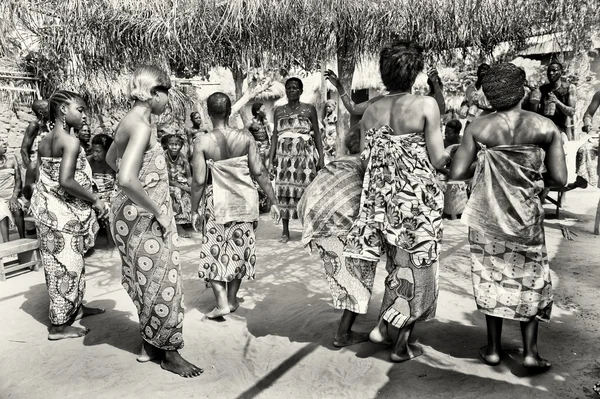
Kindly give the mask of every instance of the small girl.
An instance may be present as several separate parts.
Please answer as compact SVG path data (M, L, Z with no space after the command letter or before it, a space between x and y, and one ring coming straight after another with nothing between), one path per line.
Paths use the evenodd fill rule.
M92 176L94 184L94 192L98 194L98 197L110 207L110 201L114 188L116 172L106 163L106 155L113 142L112 138L105 134L97 134L91 139L90 154L87 158L92 170ZM114 242L110 230L109 224L107 220L99 220L100 226L104 229L109 247L114 248Z
M337 116L335 112L337 105L335 101L330 99L325 102L325 115L323 121L324 130L323 139L323 151L325 158L325 164L327 164L335 159L336 154L337 136Z
M191 223L191 182L192 178L191 171L187 156L182 151L185 139L181 135L169 134L163 137L163 139L166 145L167 167L168 165L170 193L172 200L172 205L176 223L181 237L186 238L190 236L178 226Z

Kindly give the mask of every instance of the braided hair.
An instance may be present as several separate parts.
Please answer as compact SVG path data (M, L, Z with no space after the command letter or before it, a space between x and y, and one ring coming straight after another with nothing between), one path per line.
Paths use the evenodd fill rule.
M482 85L483 91L490 104L495 110L500 111L516 106L523 98L525 94L524 87L526 76L524 70L510 63L503 63L492 66L485 74L482 78Z
M79 100L85 103L81 95L77 94L77 93L65 90L58 90L50 97L48 101L49 107L49 120L53 122L62 114L60 110L60 106L68 104L75 100Z

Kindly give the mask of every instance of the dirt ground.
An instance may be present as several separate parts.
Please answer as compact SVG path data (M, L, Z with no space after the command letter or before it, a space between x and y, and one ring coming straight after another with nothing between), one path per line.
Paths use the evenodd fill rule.
M292 222L292 241L285 245L277 243L280 230L265 216L258 229L257 280L243 284L240 293L243 299L240 309L220 322L205 319L203 315L214 307L213 293L197 277L199 238L183 239L182 259L186 308L183 355L206 370L196 379L184 379L162 370L157 363L138 364L134 356L141 343L135 308L120 283L120 263L115 253L100 249L86 260L87 288L85 299L89 305L107 308L107 313L80 321L92 331L85 338L51 342L47 340L48 299L43 272L31 272L15 276L0 284L0 313L3 323L0 333L0 398L284 398L483 398L576 398L595 397L591 387L600 380L599 300L600 276L600 236L592 236L594 217L600 189L569 191L560 219L546 220L546 234L555 292L552 322L540 326L540 353L555 364L550 371L541 375L529 375L520 364L519 351L521 340L518 322L505 322L503 341L509 355L501 365L492 367L481 364L477 350L486 340L484 316L477 311L472 294L466 227L458 220L446 222L441 263L440 293L436 319L416 326L414 336L424 350L423 356L403 364L389 362L389 349L368 342L340 350L332 347L332 338L341 313L333 308L319 255L306 253L300 243L301 226ZM356 330L367 331L374 326L382 296L385 271L383 261L379 266L374 292L368 314L357 319ZM573 170L575 151L580 143L569 143L569 164ZM566 240L560 231L563 225L576 235L573 241ZM547 213L553 213L554 207L546 205Z

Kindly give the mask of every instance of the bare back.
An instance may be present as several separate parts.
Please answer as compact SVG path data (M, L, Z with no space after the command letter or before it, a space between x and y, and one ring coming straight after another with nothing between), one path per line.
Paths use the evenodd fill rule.
M216 129L211 132L204 135L198 140L200 148L204 155L205 159L210 159L214 161L219 161L242 156L249 155L251 141L253 141L252 137L244 131L237 130L233 129L224 131Z
M132 136L140 134L144 136L148 135L151 130L151 127L149 122L135 113L130 112L118 123L114 136L114 144L117 149L117 158L122 158ZM150 135L145 151L151 148L157 143L156 136Z

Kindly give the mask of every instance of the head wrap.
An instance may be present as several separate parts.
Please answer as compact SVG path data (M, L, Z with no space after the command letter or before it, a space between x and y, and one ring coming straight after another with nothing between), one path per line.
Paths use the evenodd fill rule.
M525 96L524 87L526 76L525 71L511 63L503 63L492 66L485 74L482 79L482 88L485 95L490 104L494 109L499 110L510 108L518 104L520 100Z

